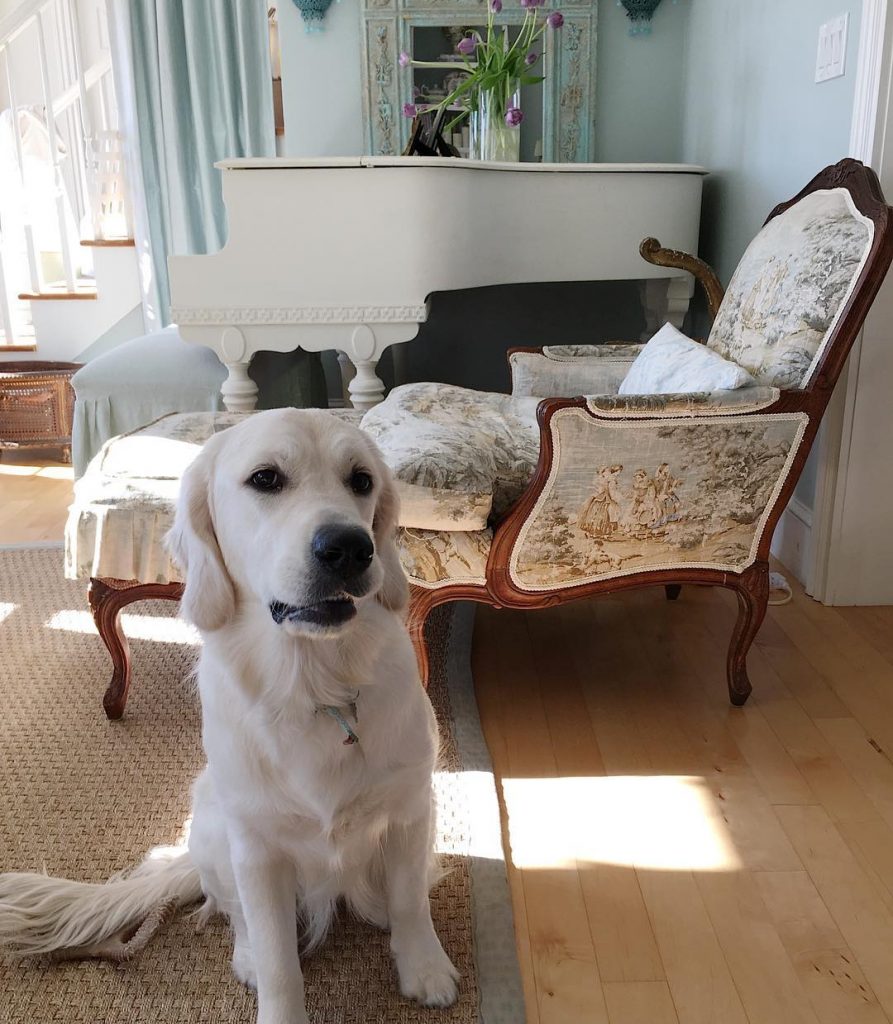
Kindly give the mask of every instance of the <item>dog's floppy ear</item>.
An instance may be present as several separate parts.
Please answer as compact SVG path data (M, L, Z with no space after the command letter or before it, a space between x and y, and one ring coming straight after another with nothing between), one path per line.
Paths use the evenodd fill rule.
M168 550L185 574L185 588L181 604L182 615L203 631L213 631L223 626L234 612L235 600L233 585L225 565L215 533L210 504L210 488L212 453L206 448L183 474L174 524L166 539Z
M409 587L407 578L400 561L396 540L399 506L399 500L392 474L380 458L380 466L378 476L382 483L378 496L374 515L373 528L376 549L381 560L384 571L384 579L376 599L389 610L400 611L405 608L409 600Z

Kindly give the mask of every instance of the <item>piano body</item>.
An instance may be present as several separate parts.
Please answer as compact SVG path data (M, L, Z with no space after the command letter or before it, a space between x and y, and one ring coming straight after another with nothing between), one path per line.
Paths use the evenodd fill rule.
M506 164L439 158L361 157L329 159L238 159L220 163L229 228L227 244L216 254L170 258L172 317L185 340L211 347L229 369L221 392L228 410L253 410L258 390L246 371L255 351L340 350L357 368L349 389L354 406L366 410L384 397L375 366L386 347L411 340L427 317L427 299L433 292L510 283L645 279L647 315L654 329L666 318L681 326L694 287L685 272L649 265L638 255L641 239L655 235L664 246L697 253L703 168L688 165Z

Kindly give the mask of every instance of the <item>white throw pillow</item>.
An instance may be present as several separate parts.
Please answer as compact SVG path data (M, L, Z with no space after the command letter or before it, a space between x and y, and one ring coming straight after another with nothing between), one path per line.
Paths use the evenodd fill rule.
M663 394L706 392L721 390L733 390L757 383L745 369L722 357L704 345L686 337L668 322L648 342L632 364L617 392L621 395Z

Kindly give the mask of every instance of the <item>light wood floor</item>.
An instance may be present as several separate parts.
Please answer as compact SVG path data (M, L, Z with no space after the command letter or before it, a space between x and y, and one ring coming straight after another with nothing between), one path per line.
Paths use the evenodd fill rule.
M480 609L473 660L481 717L505 795L515 864L511 877L530 1022L637 1024L873 1024L893 1020L893 760L893 609L828 609L797 593L792 604L771 610L748 661L755 694L743 710L726 703L723 662L733 618L733 598L719 590L688 587L674 604L655 589L530 614Z
M3 451L0 455L0 545L62 539L67 510L72 498L73 468L53 458L54 452L42 453Z
M723 661L733 618L733 598L719 590L688 587L676 603L667 603L661 588L529 614L480 608L476 631L474 665L481 717L504 794L514 864L510 872L529 1024L883 1024L893 1016L893 609L828 609L797 592L793 604L771 609L748 661L755 694L743 710L727 705ZM71 483L53 466L12 472L6 459L0 462L0 543L61 538Z

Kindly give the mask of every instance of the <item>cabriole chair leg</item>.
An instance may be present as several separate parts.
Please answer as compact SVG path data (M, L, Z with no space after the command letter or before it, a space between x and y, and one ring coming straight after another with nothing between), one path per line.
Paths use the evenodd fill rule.
M752 691L746 668L746 657L752 643L764 619L768 603L769 585L769 572L767 563L758 563L745 571L734 586L738 600L738 615L728 650L727 670L728 686L731 703L736 706L743 706Z

